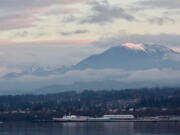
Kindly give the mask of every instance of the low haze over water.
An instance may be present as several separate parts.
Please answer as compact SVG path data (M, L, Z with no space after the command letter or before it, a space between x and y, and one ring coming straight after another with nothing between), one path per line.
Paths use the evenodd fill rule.
M19 122L21 123L6 123L0 126L0 135L179 135L180 133L180 123L169 123L163 122L165 123L154 122L150 123L150 122L143 123L143 122L136 123L132 122L110 123L25 123Z

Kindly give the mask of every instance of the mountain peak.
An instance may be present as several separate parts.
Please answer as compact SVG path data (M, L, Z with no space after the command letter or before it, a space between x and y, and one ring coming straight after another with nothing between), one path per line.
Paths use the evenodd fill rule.
M160 45L156 44L144 44L140 43L138 44L130 43L126 43L119 46L123 47L127 47L126 48L138 51L143 51L149 53L147 52L152 53L168 53L173 52L173 50L165 46Z
M136 50L141 50L145 51L144 45L142 44L138 44L130 43L126 43L121 45L124 47L125 47Z

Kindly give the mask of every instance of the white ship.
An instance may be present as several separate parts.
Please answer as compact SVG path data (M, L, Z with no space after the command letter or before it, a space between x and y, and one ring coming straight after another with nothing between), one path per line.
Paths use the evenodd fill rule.
M132 115L105 115L102 117L92 118L94 117L82 116L70 115L66 115L61 118L53 118L53 121L56 122L107 122L116 121L129 120L133 120L136 118Z

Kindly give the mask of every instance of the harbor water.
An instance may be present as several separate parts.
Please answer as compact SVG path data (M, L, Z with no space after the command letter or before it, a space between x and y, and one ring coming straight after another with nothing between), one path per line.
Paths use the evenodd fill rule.
M11 122L9 123L5 123L0 125L0 135L180 135L180 123L178 122L110 122L90 123L86 122L82 123L75 122L71 123L41 123L21 122Z

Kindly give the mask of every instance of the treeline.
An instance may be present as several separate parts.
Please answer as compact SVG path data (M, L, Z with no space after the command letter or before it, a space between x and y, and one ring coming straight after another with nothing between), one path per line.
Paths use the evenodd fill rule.
M20 109L23 110L28 108L32 110L33 109L38 109L38 106L43 108L54 109L52 108L63 107L73 107L77 106L77 104L80 106L84 105L88 107L89 106L94 106L97 104L103 104L108 103L114 101L119 101L121 100L126 101L134 99L138 100L135 105L137 107L180 107L180 88L153 88L149 89L134 89L128 90L130 89L122 90L114 90L108 91L104 90L100 91L96 91L86 90L80 93L73 91L63 92L55 94L39 95L27 95L5 96L0 96L0 111L6 110L16 110Z
M99 116L107 114L133 113L137 115L145 115L148 111L148 115L158 114L171 114L175 113L180 115L180 88L145 88L143 89L135 89L117 90L105 91L107 90L98 91L86 90L80 93L73 91L63 92L55 94L39 95L28 95L6 96L0 96L0 111L1 117L3 117L14 114L15 115L24 115L29 114L34 115L41 114L41 116L47 114L51 114L51 116L60 116L71 113L72 114L84 115L95 116Z

